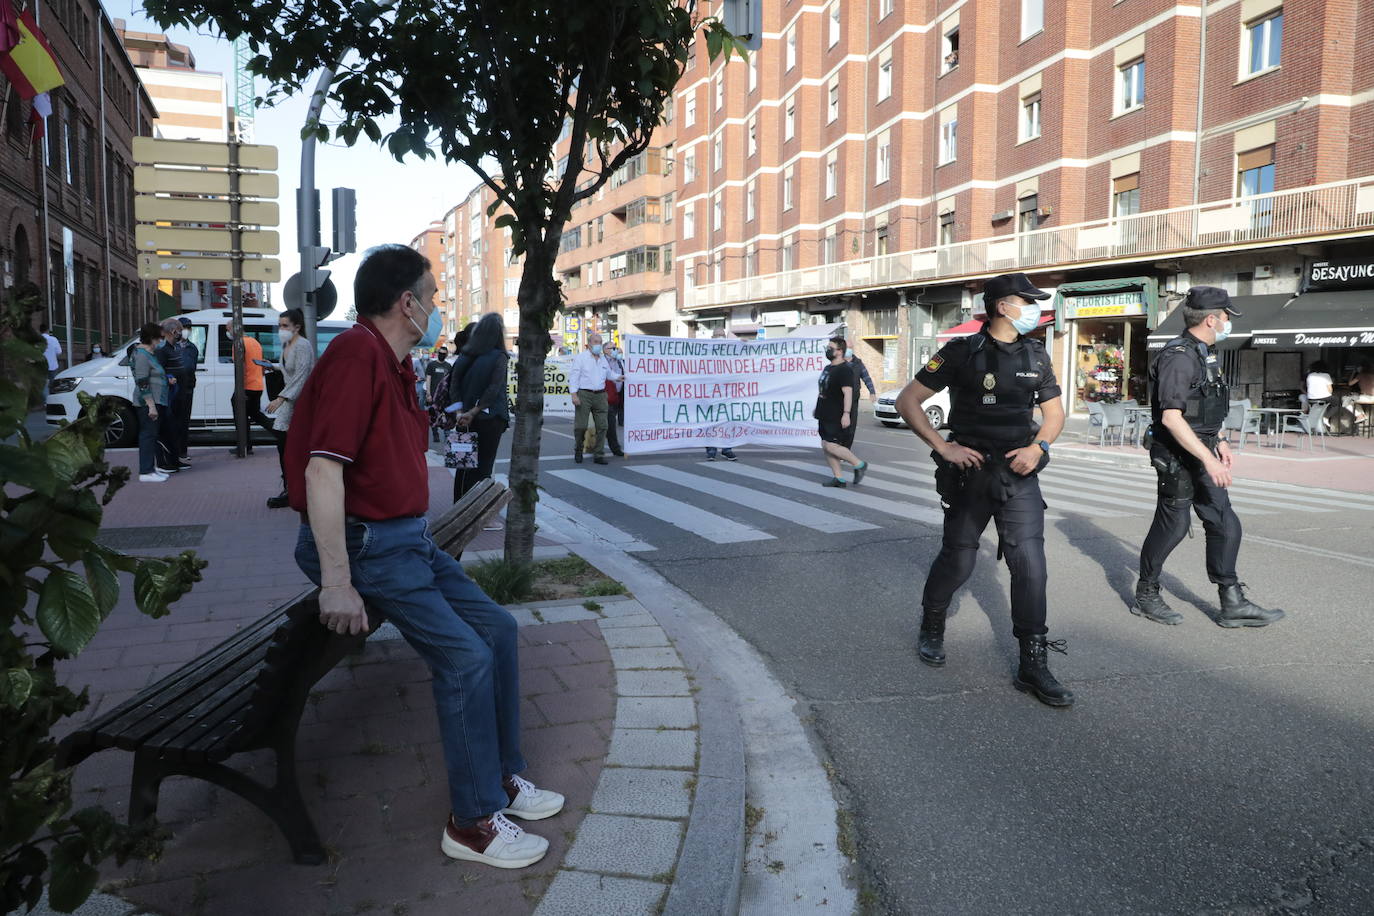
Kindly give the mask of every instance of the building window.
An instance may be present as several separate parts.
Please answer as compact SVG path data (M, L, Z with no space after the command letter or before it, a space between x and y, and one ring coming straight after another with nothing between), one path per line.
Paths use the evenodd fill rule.
M626 206L625 221L626 228L633 227L648 222L656 223L661 221L662 215L662 201L657 198L645 197L632 201Z
M752 92L757 89L758 79L758 58L756 54L751 54L748 63L748 91Z
M756 196L756 189L754 181L751 180L747 186L746 191L746 196L745 217L746 221L753 221L755 218Z
M720 170L723 165L723 137L717 136L713 143L713 170Z
M783 124L784 128L784 140L791 140L795 132L795 123L796 103L795 96L788 98L785 107L784 120Z
M957 117L941 123L940 128L940 157L939 164L943 165L954 161L957 157Z
M876 157L876 175L875 184L882 184L890 179L891 151L890 131L885 131L879 134Z
M751 157L757 153L757 117L751 117L748 122L747 127L747 155Z
M879 8L880 14L880 20L891 14L894 9L894 4L893 0L880 0Z
M791 26L786 32L785 45L785 69L790 70L796 65L797 55L797 35L795 26Z
M694 125L696 120L696 98L694 90L687 95L684 104L684 115L683 119L685 127L690 127Z
M671 191L662 198L663 223L672 223L674 218L675 202L675 196Z
M1020 137L1022 141L1038 138L1041 134L1041 93L1036 93L1023 99L1021 106Z
M955 26L943 35L942 46L942 74L954 70L959 65L959 50L960 40L959 27Z
M892 96L893 86L893 57L892 48L888 47L879 55L879 61L877 87L877 97L880 102Z
M712 208L712 228L717 231L721 230L723 226L723 205L721 192L717 192L713 197Z
M1039 227L1040 221L1038 202L1038 195L1031 194L1018 200L1018 231L1023 232L1033 231Z
M840 0L833 0L829 8L828 15L828 47L833 47L839 42L841 34L841 15Z
M947 246L954 243L955 227L955 213L951 211L939 214L939 227L938 244L942 246Z
M838 164L837 157L837 151L831 151L827 156L825 167L825 198L828 199L835 197L837 193Z
M1238 196L1245 198L1268 194L1274 191L1275 181L1275 167L1274 146L1270 145L1243 153L1238 156ZM1268 230L1272 216L1273 198L1268 197L1251 203L1251 229Z
M840 97L839 76L835 75L830 78L828 86L827 119L827 124L836 121L839 115Z
M784 211L792 209L793 204L794 166L787 166L784 170L783 174L782 193L782 208Z
M1118 71L1119 90L1118 95L1118 113L1124 113L1143 106L1145 95L1145 61L1141 58L1121 66Z
M73 148L75 144L74 127L75 116L74 109L71 105L65 105L63 109L62 138L62 153L63 173L67 184L75 184L75 172L73 168Z
M714 106L717 111L723 106L724 100L724 96L723 73L716 76L713 82Z
M786 272L795 269L796 265L796 258L795 237L784 240L781 252L781 271Z
M684 207L684 211L682 221L682 232L683 238L693 238L695 231L695 204L689 204Z
M1140 203L1139 172L1113 179L1113 215L1117 217L1131 216L1140 212Z
M839 262L838 253L839 249L838 242L838 237L835 232L833 225L828 231L823 240L822 251L822 262L825 264L833 264Z
M660 260L662 267L662 273L672 273L673 255L673 244L669 243L662 246L660 250Z
M684 153L683 162L683 178L684 184L690 184L696 179L696 155L694 149L689 149Z
M1021 0L1021 40L1024 40L1042 31L1044 23L1044 0Z
M877 228L875 234L875 255L880 257L885 256L889 253L889 228L885 225Z
M1283 23L1283 14L1281 8L1263 18L1246 25L1246 38L1245 47L1248 51L1247 74L1256 74L1279 66Z

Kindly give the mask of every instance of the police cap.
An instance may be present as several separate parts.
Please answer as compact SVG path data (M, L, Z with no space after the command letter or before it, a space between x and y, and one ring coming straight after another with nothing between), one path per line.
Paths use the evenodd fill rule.
M975 306L975 314L987 314L989 309L999 300L1008 296L1015 295L1031 300L1044 300L1050 298L1050 294L1035 287L1024 273L1014 273L995 276L984 283L982 308Z
M1226 290L1210 286L1194 286L1189 288L1184 301L1184 306L1196 310L1224 310L1229 316L1240 317L1244 314L1232 305L1230 297Z

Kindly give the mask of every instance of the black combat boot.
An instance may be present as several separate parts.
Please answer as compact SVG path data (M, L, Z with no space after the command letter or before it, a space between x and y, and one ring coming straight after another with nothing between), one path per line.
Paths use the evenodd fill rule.
M1073 705L1075 695L1056 680L1047 667L1047 651L1051 650L1066 654L1063 640L1050 642L1042 635L1019 637L1020 651L1020 662L1018 671L1013 684L1019 691L1031 693L1042 702L1053 707L1068 707Z
M1142 578L1137 584L1134 603L1130 607L1131 613L1155 622L1168 625L1177 625L1182 623L1183 619L1182 615L1171 608L1160 595L1160 588L1158 580L1149 580Z
M1244 594L1244 583L1237 583L1230 585L1219 585L1221 611L1217 621L1218 625L1226 628L1243 627L1263 627L1284 618L1286 614L1281 610L1263 608L1250 602Z
M939 667L945 664L946 658L943 646L943 638L947 611L924 608L918 638L918 655L921 661L930 666Z

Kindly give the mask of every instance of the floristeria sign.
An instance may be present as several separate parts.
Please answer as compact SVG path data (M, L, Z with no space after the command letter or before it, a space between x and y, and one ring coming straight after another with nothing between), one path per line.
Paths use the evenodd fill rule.
M747 443L816 447L819 443L816 421L812 417L819 375L825 365L826 339L788 338L758 341L674 338L625 335L625 451L632 454L690 447L725 447Z

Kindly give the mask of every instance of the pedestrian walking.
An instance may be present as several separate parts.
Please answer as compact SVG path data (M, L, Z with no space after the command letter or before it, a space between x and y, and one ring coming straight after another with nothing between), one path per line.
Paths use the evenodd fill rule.
M189 416L191 394L183 394L183 386L194 386L195 360L192 354L179 345L183 329L181 322L175 318L169 318L160 323L162 339L154 352L165 373L169 387L167 415L160 424L157 465L159 471L170 474L191 467L190 463L182 460L181 455L186 451L180 419L183 412Z
M819 393L813 416L819 422L819 432L825 457L832 475L822 486L843 488L848 485L841 475L843 462L850 464L853 469L853 483L857 486L868 469L868 463L858 458L851 450L856 429L856 417L855 406L857 398L854 372L845 359L847 347L844 337L833 337L828 342L825 353L828 364L819 376Z
M617 378L606 383L607 403L607 432L606 439L612 454L618 457L624 457L624 452L619 433L624 428L624 366L620 350L615 347L608 347L605 352L608 365Z
M574 428L574 461L582 463L589 421L594 429L594 438L590 446L596 464L608 464L604 455L608 408L606 386L607 381L620 381L604 356L602 339L599 334L593 333L588 336L586 349L574 358L570 375L571 400L575 409Z
M1040 301L1050 297L1018 272L987 280L979 313L987 317L980 332L951 342L930 359L897 398L897 409L913 431L934 450L936 487L944 507L943 543L925 584L917 652L922 662L939 668L946 660L943 642L948 607L954 595L973 572L981 537L990 519L996 521L1000 555L1005 557L1010 574L1013 633L1019 644L1019 667L1013 685L1053 707L1071 707L1075 697L1048 671L1047 651L1064 651L1063 642L1047 640L1047 572L1044 549L1044 504L1037 474L1048 463L1050 447L1064 427L1064 411L1051 360L1041 340L1027 336L1039 325ZM951 389L950 439L945 441L932 426L922 407L927 399L947 387ZM1037 427L1032 413L1038 404L1043 424Z
M165 482L169 476L159 470L157 464L158 441L162 425L168 422L168 383L166 374L155 353L163 338L161 326L150 321L140 328L139 341L130 354L130 363L134 384L133 401L138 422L139 481L147 483Z
M424 376L426 389L427 403L433 405L436 401L436 393L445 386L447 378L452 368L448 360L448 350L444 348L439 348L433 359L429 360ZM436 442L440 441L439 429L435 426L432 430L432 441Z
M732 447L723 447L720 451L721 456L728 461L737 461L738 457L734 452ZM705 447L706 455L707 461L715 461L717 456L717 448L712 446Z
M1191 509L1201 521L1205 532L1207 578L1219 588L1220 612L1215 621L1222 627L1262 627L1284 618L1284 611L1263 608L1249 601L1235 571L1243 532L1229 499L1233 462L1228 443L1218 435L1229 409L1229 389L1222 376L1215 347L1231 333L1231 316L1240 317L1225 289L1198 285L1189 289L1182 306L1185 332L1166 343L1149 367L1152 423L1148 434L1150 457L1158 479L1157 503L1152 525L1142 545L1133 613L1157 623L1181 624L1183 616L1169 606L1160 593L1160 574L1168 556L1189 532Z
M58 339L50 333L50 326L45 322L40 325L40 332L43 342L47 374L43 394L45 404L52 380L60 369L59 358L63 351L62 347Z
M305 323L303 311L297 307L285 311L278 320L278 333L281 343L281 363L284 382L281 392L268 405L267 412L273 415L273 425L279 458L283 490L277 495L267 499L268 508L281 508L289 505L285 457L289 428L294 406L316 362L315 349L304 335Z
M175 345L182 353L181 362L187 370L179 380L172 408L173 415L172 419L177 429L177 438L180 450L178 460L183 464L189 464L189 435L197 378L197 372L202 356L198 348L188 335L192 326L191 319L183 315L178 318L181 330Z
M856 386L856 393L860 383L867 388L871 398L876 397L876 387L870 374L864 362L858 357L853 348L846 343L847 348L846 355L846 360L855 374Z
M440 842L444 855L503 868L524 868L545 856L549 841L518 828L507 816L537 821L562 811L564 796L540 789L519 775L527 768L521 750L517 625L511 615L488 597L432 539L425 517L430 501L426 443L427 415L414 402L415 379L406 355L416 345L432 347L443 326L434 298L437 287L427 258L405 245L385 245L366 252L353 280L357 324L334 339L309 376L294 409L287 445L288 492L292 508L304 514L295 555L300 568L319 586L320 623L336 633L359 634L368 631L368 606L392 623L429 666L448 777L451 810Z
M460 467L455 470L454 495L455 502L480 481L491 477L502 437L509 425L509 408L507 394L508 354L505 349L505 332L502 317L496 313L486 313L476 324L462 348L447 379L449 408L454 412L456 427L476 434L477 463L475 467Z
M272 421L262 412L262 398L265 387L263 351L260 343L253 335L244 331L241 336L244 358L244 409L250 423L254 423L267 432L274 433ZM239 415L235 399L231 396L231 414L235 419L235 429L238 429ZM246 451L248 455L253 455L252 430L250 424L248 442ZM229 451L237 455L237 446Z

